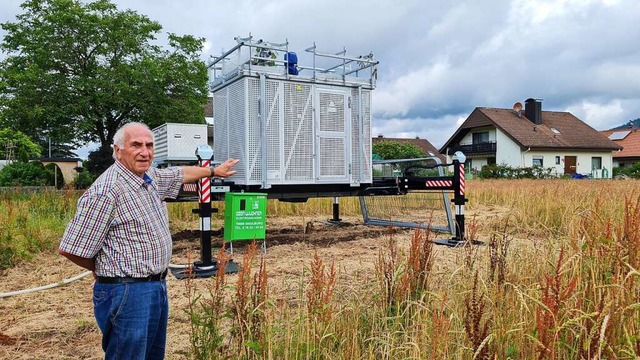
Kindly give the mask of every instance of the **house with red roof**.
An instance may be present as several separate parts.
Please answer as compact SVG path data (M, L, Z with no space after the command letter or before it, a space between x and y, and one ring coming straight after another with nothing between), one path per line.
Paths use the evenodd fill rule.
M601 131L601 133L616 143L621 147L621 150L613 152L613 167L623 167L630 166L637 162L640 162L640 129L632 127L625 129L616 129Z
M489 108L479 107L474 109L467 119L445 143L439 151L449 157L458 150L466 155L466 169L479 170L486 164L498 164L517 168L537 166L552 169L552 173L558 176L575 174L590 175L597 178L610 178L613 165L613 152L621 151L621 146L568 112L542 111L542 104L540 100L530 98L525 101L525 109L519 101L511 109Z

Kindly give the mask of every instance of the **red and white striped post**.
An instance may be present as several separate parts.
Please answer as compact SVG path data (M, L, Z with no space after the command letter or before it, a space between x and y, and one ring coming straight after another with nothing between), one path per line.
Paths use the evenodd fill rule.
M199 194L199 203L210 203L211 197L211 180L208 176L199 180L199 184L198 188ZM207 160L201 159L198 164L202 167L206 167L208 168L211 164L211 159Z
M454 189L454 198L455 216L456 230L457 232L454 236L455 240L461 242L465 242L465 229L464 210L466 201L465 196L465 172L464 165L466 158L462 152L456 152L453 157L454 175L453 181Z
M460 195L465 195L465 172L464 163L460 163L459 166L459 182L460 180L459 189Z
M212 261L211 232L211 216L212 212L211 201L211 181L210 177L203 177L198 182L199 204L200 227L201 235L201 261L195 264L200 267L206 267L214 265ZM213 155L213 151L209 145L200 145L196 150L196 154L200 167L210 167Z

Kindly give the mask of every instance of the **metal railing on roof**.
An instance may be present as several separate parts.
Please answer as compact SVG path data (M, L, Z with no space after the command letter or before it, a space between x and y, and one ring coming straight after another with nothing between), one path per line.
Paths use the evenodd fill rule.
M311 65L295 65L300 74L292 75L288 70L289 61L283 56L291 52L288 40L281 43L265 41L261 39L255 40L251 34L247 37L235 37L236 45L219 56L213 56L207 66L210 71L210 82L212 87L243 72L250 73L254 72L289 79L293 77L298 80L339 82L345 85L352 84L368 84L371 88L375 87L377 78L377 66L379 62L374 57L372 53L359 56L348 56L345 48L336 53L322 52L318 51L315 43L310 47L305 49L305 52L312 54ZM320 62L328 65L320 68Z

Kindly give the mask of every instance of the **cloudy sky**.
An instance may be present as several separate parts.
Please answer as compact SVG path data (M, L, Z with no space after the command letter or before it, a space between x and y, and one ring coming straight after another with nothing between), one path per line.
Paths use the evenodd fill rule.
M416 0L326 0L320 1L256 0L115 0L120 9L130 8L159 22L165 31L206 38L205 59L235 45L234 36L252 36L274 42L289 41L290 48L299 54L300 65L304 65L304 50L315 42L319 51L336 52L346 48L348 55L373 54L380 63L378 70L378 85L373 96L373 136L382 134L386 137L422 137L440 147L475 107L511 108L514 103L532 97L542 99L543 110L569 111L598 130L605 130L640 116L640 0L490 0L480 1ZM0 5L0 22L13 21L20 11L20 0L1 0Z

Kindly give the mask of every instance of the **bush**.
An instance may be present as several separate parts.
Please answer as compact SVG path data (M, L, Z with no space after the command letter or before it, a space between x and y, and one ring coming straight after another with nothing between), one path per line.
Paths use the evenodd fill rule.
M621 167L613 168L613 177L623 175L633 178L638 179L640 179L640 162L637 162L632 165L627 167Z
M482 166L481 171L477 173L477 177L483 179L493 179L502 178L506 177L504 172L505 170L505 166L501 166L494 164L490 165L486 165Z
M3 167L0 171L0 186L44 186L49 185L48 180L50 176L49 172L45 168L41 162L30 162L26 163L22 162L14 162Z
M545 179L554 177L552 174L553 168L545 168L537 166L521 168L516 168L504 165L491 164L493 165L484 165L477 174L477 177L483 179L497 179L501 178L522 179Z
M92 184L95 179L95 178L92 174L87 171L79 171L78 175L74 181L73 185L75 189L86 189Z

